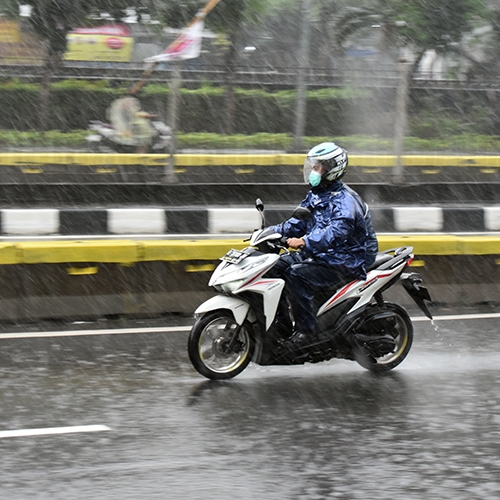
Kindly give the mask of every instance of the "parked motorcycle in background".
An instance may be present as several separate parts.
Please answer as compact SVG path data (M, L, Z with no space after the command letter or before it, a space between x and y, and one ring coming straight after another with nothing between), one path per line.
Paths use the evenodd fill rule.
M421 285L422 279L418 273L405 272L414 258L412 247L395 248L379 253L374 263L368 270L366 279L346 279L336 287L316 294L315 303L318 318L317 337L310 345L292 348L285 341L293 331L282 331L275 321L278 308L287 304L283 278L266 278L266 273L278 262L280 253L289 251L282 235L265 228L264 206L258 199L256 205L262 216L262 227L251 235L249 246L241 251L232 249L222 257L209 282L219 293L199 306L195 312L196 320L188 338L188 354L195 369L202 375L210 379L229 379L241 373L251 361L261 365L296 365L308 362L314 363L339 358L353 360L372 372L386 372L398 366L408 356L413 340L413 328L411 320L405 309L399 305L384 300L383 293L397 283L401 284L428 318L433 319L424 301L431 300L428 290ZM309 216L309 210L299 206L292 216L302 219Z

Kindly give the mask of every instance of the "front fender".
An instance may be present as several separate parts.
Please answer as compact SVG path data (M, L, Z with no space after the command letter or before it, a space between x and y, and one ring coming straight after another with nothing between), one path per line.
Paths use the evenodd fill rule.
M216 295L203 303L196 309L195 314L203 314L214 310L225 309L230 310L233 314L235 320L240 326L244 322L248 314L250 307L248 303L239 298L223 295Z

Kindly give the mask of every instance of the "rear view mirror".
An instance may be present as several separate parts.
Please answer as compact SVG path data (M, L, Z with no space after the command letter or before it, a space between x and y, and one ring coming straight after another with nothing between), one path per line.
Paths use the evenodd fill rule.
M257 198L255 202L256 209L260 212L261 218L261 228L262 230L265 226L265 220L264 205L261 199L259 198Z
M311 215L311 211L307 208L302 206L298 206L293 213L292 216L293 217L300 220L304 220L308 219Z

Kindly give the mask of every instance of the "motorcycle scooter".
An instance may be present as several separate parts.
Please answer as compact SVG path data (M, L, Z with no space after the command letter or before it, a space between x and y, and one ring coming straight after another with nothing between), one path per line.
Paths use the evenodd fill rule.
M318 319L317 336L308 346L292 349L284 342L293 332L280 329L275 320L279 306L288 310L283 279L266 277L266 273L277 263L281 252L289 251L283 236L265 227L264 206L258 198L255 205L262 215L262 227L251 235L248 247L240 251L232 249L220 258L221 262L214 271L209 283L219 293L202 304L195 311L196 321L189 334L188 352L192 365L201 375L214 380L230 379L241 373L251 361L260 365L295 365L320 362L336 358L352 360L372 372L386 372L398 366L408 356L413 340L413 327L409 315L402 306L384 300L383 292L400 282L428 318L432 316L425 302L431 300L428 290L421 285L422 279L418 273L406 272L414 257L412 247L403 247L387 250L378 254L374 263L367 271L367 279L346 279L333 289L328 289L316 294L314 301ZM303 220L310 215L309 210L299 206L292 216Z
M92 120L89 125L89 129L92 133L87 136L86 139L92 150L97 152L101 151L103 146L112 150L118 153L126 153L133 154L136 150L137 144L133 136L129 137L122 137L113 126L109 123L97 120ZM173 150L173 136L171 128L161 121L152 119L151 124L153 131L153 139L151 144L148 148L147 153L171 154Z

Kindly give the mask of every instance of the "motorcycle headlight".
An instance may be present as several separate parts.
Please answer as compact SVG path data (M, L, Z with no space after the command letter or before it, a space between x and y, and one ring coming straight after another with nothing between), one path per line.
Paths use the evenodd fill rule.
M221 284L219 285L221 289L225 292L229 293L234 291L240 287L246 280L244 279L238 279L240 280L235 280L227 283Z
M262 267L263 271L268 259L275 258L274 254L272 255L263 255L252 261L243 260L244 265L236 269L232 266L227 268L229 272L227 276L223 274L214 279L211 286L215 287L217 291L222 291L228 293L232 293L242 286L245 282L250 280L252 278L250 271L255 268ZM232 279L238 276L243 276L242 278ZM230 281L222 282L226 279L230 279Z

